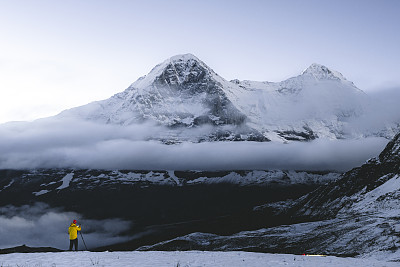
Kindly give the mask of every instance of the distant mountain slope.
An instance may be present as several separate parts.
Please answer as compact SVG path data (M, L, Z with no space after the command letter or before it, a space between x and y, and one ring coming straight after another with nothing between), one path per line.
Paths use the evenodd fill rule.
M303 222L252 231L241 232L230 236L226 236L204 233L194 233L157 244L140 248L140 250L240 250L269 252L302 253L337 255L357 255L376 254L399 261L400 233L399 221L400 207L400 132L389 143L379 156L371 160L362 166L343 174L341 178L319 188L295 201L293 205L275 205L277 211L276 215L291 216L289 222ZM254 212L262 212L263 207L257 207ZM274 207L273 203L264 207Z
M340 179L334 183L325 187L321 187L310 195L306 196L299 202L297 214L314 218L330 218L333 216L344 214L355 214L378 213L384 216L389 216L400 213L400 134L397 134L388 144L379 156L370 160L365 164L348 172Z
M152 133L149 138L165 140L190 141L243 140L266 141L271 140L288 141L292 140L305 141L317 138L335 139L361 137L375 135L391 137L385 129L370 129L366 132L353 126L353 122L358 120L369 107L370 103L368 96L344 78L342 74L317 64L313 64L300 75L278 83L246 81L228 81L218 75L202 61L189 53L172 57L153 68L149 74L139 79L124 91L108 99L91 103L87 105L64 111L56 118L78 118L103 123L126 125L150 121L170 129L161 133Z
M236 84L247 90L245 95L236 98L237 103L251 119L251 126L260 130L268 136L275 133L280 137L289 140L296 140L313 139L319 137L334 139L340 138L353 137L361 133L354 132L350 129L346 130L352 119L358 118L368 106L368 96L348 81L339 73L317 64L313 64L300 75L278 83L243 81L244 82L235 81Z

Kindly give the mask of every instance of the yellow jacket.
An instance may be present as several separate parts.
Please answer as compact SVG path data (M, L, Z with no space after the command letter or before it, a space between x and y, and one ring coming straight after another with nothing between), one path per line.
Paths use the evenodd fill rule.
M69 228L68 229L68 233L71 241L72 240L77 239L77 231L81 231L81 227L80 226L76 226L76 224L72 223L71 224Z

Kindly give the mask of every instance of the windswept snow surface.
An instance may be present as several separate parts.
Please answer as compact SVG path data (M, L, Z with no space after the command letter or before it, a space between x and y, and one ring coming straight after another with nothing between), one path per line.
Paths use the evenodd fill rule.
M383 184L371 191L363 195L361 192L359 196L356 195L356 202L351 207L351 211L355 212L364 213L377 213L381 216L389 217L398 215L398 211L400 202L400 176L397 175L387 181ZM385 180L385 177L380 178ZM347 211L344 208L343 211Z
M0 255L0 260L1 266L25 266L23 267L38 266L44 267L51 266L64 267L77 266L105 266L109 267L116 266L130 266L151 267L158 266L167 267L169 266L174 267L178 266L185 267L204 267L208 266L212 267L223 266L236 267L249 266L254 267L277 266L306 266L310 267L315 266L361 266L365 267L372 266L398 266L399 262L388 262L382 261L372 258L340 258L331 256L321 257L316 257L299 255L281 254L270 254L243 252L211 252L189 251L187 252L85 252L40 253L21 253Z

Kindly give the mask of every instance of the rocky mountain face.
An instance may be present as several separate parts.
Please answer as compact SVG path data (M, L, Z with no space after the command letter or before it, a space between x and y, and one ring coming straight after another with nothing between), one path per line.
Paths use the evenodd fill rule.
M330 184L325 187L321 187L309 195L300 200L298 204L296 214L322 219L329 218L343 214L385 213L393 209L398 209L400 193L400 182L399 178L400 172L400 133L390 141L386 147L378 157L371 159L365 164L344 174L342 178L337 181L333 184Z
M271 218L283 217L284 223L279 226L252 231L241 232L228 236L204 233L194 233L149 246L143 247L139 250L187 250L191 249L226 250L246 250L250 251L322 254L348 256L373 254L399 261L400 235L399 218L400 204L400 134L397 134L389 143L379 156L370 160L365 164L344 174L338 179L322 186L293 202L270 204L255 208L254 213L270 212L272 207L276 208Z
M238 111L229 100L224 92L223 87L214 77L215 73L201 61L191 55L184 55L171 58L154 68L149 75L141 78L122 93L117 94L108 100L91 104L96 112L91 110L84 114L85 118L97 120L108 123L125 124L144 121L150 119L168 127L177 127L181 126L190 127L198 126L203 124L222 125L230 124L239 125L245 121L246 116ZM81 109L73 110L67 112L77 113Z
M124 91L106 100L91 103L87 105L62 112L57 118L75 118L104 123L128 125L149 121L164 127L169 130L150 134L148 138L163 140L168 143L187 140L196 142L226 140L242 140L265 141L273 140L286 141L305 141L321 138L335 139L360 137L379 134L388 137L392 137L388 129L376 129L366 132L353 126L353 122L362 116L370 103L367 95L357 88L341 74L321 65L313 64L300 75L278 83L233 80L228 81L218 75L204 63L191 54L175 56L158 65L147 75L139 79Z

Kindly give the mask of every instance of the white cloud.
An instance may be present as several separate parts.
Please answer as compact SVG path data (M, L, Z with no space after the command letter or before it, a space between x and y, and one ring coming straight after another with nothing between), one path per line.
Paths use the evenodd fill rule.
M1 239L0 248L5 248L23 245L37 247L41 246L50 247L55 247L61 249L68 249L69 245L69 235L67 234L68 228L73 219L78 219L78 224L82 224L82 230L85 241L89 249L110 244L121 242L129 240L127 236L122 237L120 234L130 228L131 223L117 218L105 220L84 219L80 214L73 212L66 212L59 209L54 209L43 203L36 203L30 206L26 205L20 207L10 206L0 207L0 225L1 223L0 233ZM84 248L82 240L79 236L79 247Z
M365 108L362 116L351 121L351 128L358 128L359 131L364 133L373 132L378 132L384 129L388 130L393 135L397 134L400 128L400 106L398 103L400 99L400 86L395 88L383 88L379 91L374 91L369 93L369 106Z
M295 142L288 144L270 142L266 143L252 142L231 142L183 143L176 145L165 145L155 141L146 141L148 136L165 129L147 124L127 126L109 125L103 125L87 122L70 120L65 122L59 122L51 120L41 120L30 123L5 124L0 127L0 148L2 152L0 156L0 168L54 168L61 167L112 169L138 169L211 170L244 169L288 169L321 170L331 169L340 170L346 170L359 165L369 158L378 155L388 141L382 138L371 138L356 140L317 140L306 143Z

